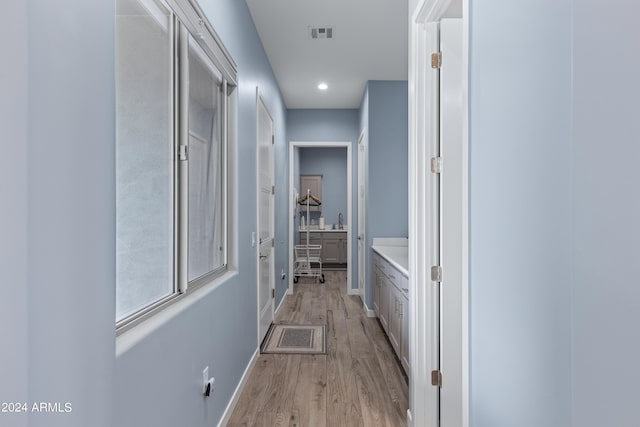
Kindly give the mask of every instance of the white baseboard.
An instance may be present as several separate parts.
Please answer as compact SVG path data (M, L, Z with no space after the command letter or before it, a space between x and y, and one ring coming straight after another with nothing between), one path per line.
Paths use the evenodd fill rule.
M362 308L367 316L368 317L379 317L377 316L376 316L376 312L372 310L362 301Z
M223 414L223 415L218 424L218 427L223 427L227 425L229 421L237 403L250 374L252 369L259 358L260 352L258 347L254 353L246 368Z
M359 289L355 289L349 288L347 294L350 295L361 295L361 293Z
M375 311L368 308L368 307L365 302L364 298L360 298L362 299L363 309L368 318L373 318L377 317Z
M289 292L287 292L281 299L279 304L274 313L274 322L279 312L283 305L285 299Z
M407 409L407 427L413 427L413 420L412 416L411 411L410 409Z

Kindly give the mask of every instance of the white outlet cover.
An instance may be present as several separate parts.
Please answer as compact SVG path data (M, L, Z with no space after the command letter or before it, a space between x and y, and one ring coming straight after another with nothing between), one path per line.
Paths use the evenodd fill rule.
M202 385L203 383L203 393L206 392L207 385L209 384L209 368L208 366L204 368L203 373L203 380Z

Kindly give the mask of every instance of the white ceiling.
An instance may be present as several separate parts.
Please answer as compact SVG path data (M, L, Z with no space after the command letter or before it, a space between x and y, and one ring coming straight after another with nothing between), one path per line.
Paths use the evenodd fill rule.
M408 0L246 0L254 21L288 108L359 108L367 80L406 80L408 63ZM311 40L307 32L310 26L333 26L334 36L332 40ZM317 90L317 84L324 81L330 88L325 91Z

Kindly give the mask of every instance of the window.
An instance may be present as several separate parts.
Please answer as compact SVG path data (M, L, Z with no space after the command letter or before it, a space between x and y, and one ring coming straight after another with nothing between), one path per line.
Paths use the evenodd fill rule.
M132 324L195 288L209 282L226 271L228 246L227 217L227 152L229 144L227 128L235 113L229 109L231 97L235 96L236 68L198 7L188 0L178 0L176 11L160 0L116 0L116 316L118 330Z

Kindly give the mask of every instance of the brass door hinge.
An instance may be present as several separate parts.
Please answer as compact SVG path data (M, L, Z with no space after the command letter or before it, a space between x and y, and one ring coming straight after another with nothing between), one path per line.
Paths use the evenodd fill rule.
M442 267L438 266L432 266L431 269L431 280L434 282L442 282Z
M437 370L433 370L432 372L431 370L431 383L433 386L442 387L442 375L441 371Z
M275 187L276 186L272 185L272 193L274 196L275 192Z
M275 299L275 290L276 289L272 288L272 298Z
M433 69L437 69L441 68L442 62L442 53L440 52L435 52L437 53L432 53L431 58L431 66Z
M440 157L432 157L431 160L431 172L434 173L441 173L442 171L442 158Z

